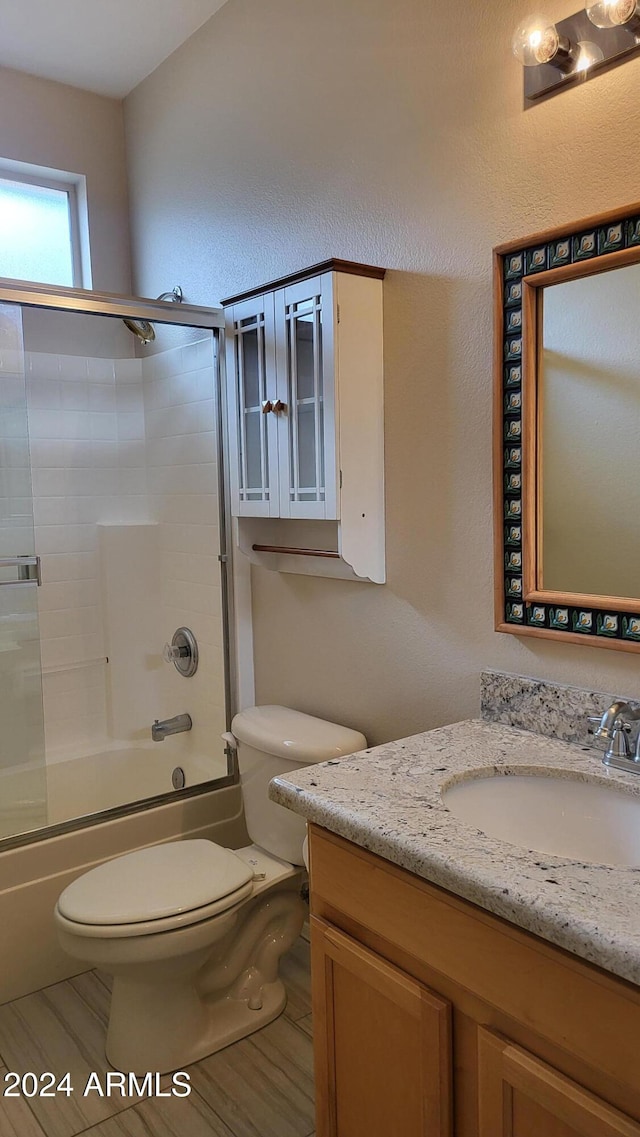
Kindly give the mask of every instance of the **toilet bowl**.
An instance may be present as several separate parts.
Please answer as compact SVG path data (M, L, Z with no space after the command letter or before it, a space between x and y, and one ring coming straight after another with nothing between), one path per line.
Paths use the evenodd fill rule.
M59 897L54 916L60 944L69 955L113 975L113 990L106 1044L106 1056L115 1068L136 1073L165 1072L182 1068L264 1026L284 1010L287 995L278 974L279 960L299 936L308 909L300 893L307 878L303 864L304 820L267 799L268 782L280 772L364 749L367 740L358 732L280 707L255 707L236 715L232 727L240 771L248 832L255 844L239 850L229 850L207 840L186 840L142 849L105 863L76 879Z

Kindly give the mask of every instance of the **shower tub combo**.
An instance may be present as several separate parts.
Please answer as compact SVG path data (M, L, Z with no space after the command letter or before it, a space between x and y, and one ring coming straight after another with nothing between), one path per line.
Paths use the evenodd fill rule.
M247 841L237 777L222 736L230 723L229 592L217 347L222 312L183 305L179 288L151 301L18 283L0 287L0 716L0 921L2 928L0 1003L72 974L75 966L58 948L51 916L59 892L86 868L139 847L183 837L203 836L236 848ZM198 666L189 673L167 646L180 628L191 629L198 646ZM179 716L180 732L164 731L152 724Z

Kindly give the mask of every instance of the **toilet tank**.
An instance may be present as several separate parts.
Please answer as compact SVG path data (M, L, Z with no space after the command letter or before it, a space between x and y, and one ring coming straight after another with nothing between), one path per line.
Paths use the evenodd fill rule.
M366 737L358 731L280 706L270 705L249 708L237 714L232 723L232 732L236 741L247 829L252 841L268 852L292 864L303 864L302 848L306 830L305 819L268 799L268 788L270 780L280 774L289 774L301 767L353 753L367 747Z

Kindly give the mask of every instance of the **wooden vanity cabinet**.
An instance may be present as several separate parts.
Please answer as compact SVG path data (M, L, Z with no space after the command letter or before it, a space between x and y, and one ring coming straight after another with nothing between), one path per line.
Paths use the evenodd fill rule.
M640 991L634 986L315 826L310 826L312 974L318 1137L640 1137Z

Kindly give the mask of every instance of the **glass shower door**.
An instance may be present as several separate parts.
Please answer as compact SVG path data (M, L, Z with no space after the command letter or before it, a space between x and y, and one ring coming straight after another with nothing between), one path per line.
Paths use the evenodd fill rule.
M42 684L37 596L38 562L36 558L21 311L17 305L0 304L0 840L46 824L46 778Z

